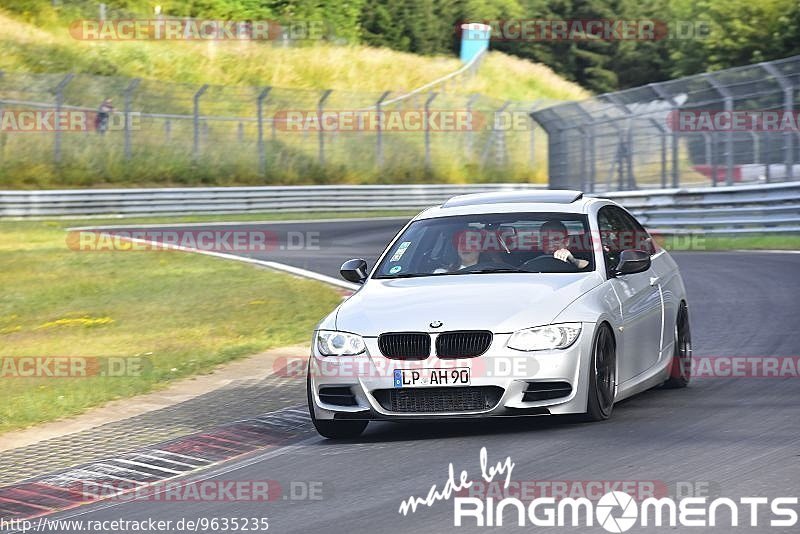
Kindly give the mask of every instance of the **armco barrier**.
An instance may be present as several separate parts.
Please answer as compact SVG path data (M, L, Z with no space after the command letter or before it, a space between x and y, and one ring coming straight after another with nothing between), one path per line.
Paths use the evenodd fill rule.
M470 184L466 185L370 185L242 187L67 190L41 191L0 191L0 217L115 215L139 215L162 214L166 215L239 213L277 211L353 211L419 209L440 203L453 196L466 193L540 187L530 184Z
M637 216L643 225L664 234L690 232L701 229L703 233L726 234L773 232L800 232L800 182L724 187L685 188L618 192L611 192L599 195L617 201Z
M438 204L453 196L472 192L541 188L535 184L489 184L425 185L272 186L266 187L131 189L67 190L37 191L0 191L0 218L97 217L275 212L368 211L407 209L414 210ZM644 225L663 233L678 233L696 230L713 233L800 232L800 182L743 186L665 189L605 193L601 195L619 202L640 218Z

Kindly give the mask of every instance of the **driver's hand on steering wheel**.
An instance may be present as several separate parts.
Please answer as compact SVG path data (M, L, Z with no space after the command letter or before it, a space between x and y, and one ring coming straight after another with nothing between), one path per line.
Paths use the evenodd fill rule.
M578 269L582 269L586 267L589 263L587 260L575 258L569 250L565 248L561 248L553 253L554 258L566 262L574 264Z

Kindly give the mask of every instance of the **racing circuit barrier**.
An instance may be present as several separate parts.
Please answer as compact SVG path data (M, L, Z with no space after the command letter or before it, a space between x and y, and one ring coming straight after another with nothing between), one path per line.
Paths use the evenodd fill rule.
M455 195L477 192L542 188L536 184L494 184L426 185L369 185L200 188L0 191L0 218L121 217L148 215L167 215L284 212L306 212L419 210L442 202ZM800 182L722 187L680 188L614 192L599 195L615 200L637 215L646 227L664 234L697 231L711 233L800 232Z

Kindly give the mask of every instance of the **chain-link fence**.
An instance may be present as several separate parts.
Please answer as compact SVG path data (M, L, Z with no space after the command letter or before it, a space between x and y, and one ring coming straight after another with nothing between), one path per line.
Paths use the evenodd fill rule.
M553 102L504 102L477 94L465 95L456 92L464 77L473 76L476 63L435 84L410 93L288 89L284 88L179 84L140 79L71 74L0 73L0 182L13 187L38 187L91 185L244 184L348 183L384 183L502 181L545 182L546 145L536 141L537 128L529 113ZM46 117L65 117L64 121L83 120L83 128L53 127ZM29 129L22 126L27 112L41 121Z
M587 191L629 190L643 188L785 181L800 179L800 131L795 103L800 87L800 55L781 60L703 74L598 96L582 101L562 104L534 112L533 117L548 132L550 186L556 188L572 188Z

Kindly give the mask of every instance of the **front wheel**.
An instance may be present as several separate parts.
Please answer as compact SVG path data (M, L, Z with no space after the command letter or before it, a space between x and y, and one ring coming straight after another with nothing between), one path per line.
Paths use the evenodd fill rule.
M691 360L692 356L691 339L688 312L686 304L682 302L680 306L676 322L674 335L675 341L670 373L670 377L664 384L664 388L682 388L687 386L691 378Z
M587 412L583 415L587 421L601 421L609 418L613 408L616 385L616 343L610 327L606 323L598 327L592 347L592 357L589 375L589 389L587 403Z
M311 420L316 430L321 436L331 439L345 439L357 437L361 435L368 425L368 421L329 420L318 420L315 415L314 410L314 406L311 388L310 375L307 378L307 398L309 411Z

